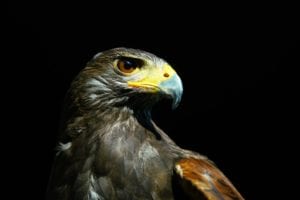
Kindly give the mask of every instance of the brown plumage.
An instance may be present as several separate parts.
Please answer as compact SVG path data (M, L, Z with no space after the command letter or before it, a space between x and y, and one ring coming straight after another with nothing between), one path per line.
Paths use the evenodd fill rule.
M238 200L243 198L230 182L218 168L212 163L208 160L193 158L185 158L178 161L175 165L176 172L182 180L181 184L186 192L190 194L191 197L202 197L205 199L213 200L214 199L221 199L228 200L233 199ZM195 187L198 191L191 192L191 187Z
M56 155L48 188L47 199L56 200L112 200L116 199L125 200L169 200L182 198L220 200L227 200L231 199L242 200L241 196L227 178L205 157L195 152L182 149L175 144L164 132L155 125L151 118L151 108L163 98L172 99L174 109L180 101L183 90L180 78L167 62L149 53L139 50L118 48L106 51L96 55L79 74L74 80L66 96L66 102L63 113L61 131Z

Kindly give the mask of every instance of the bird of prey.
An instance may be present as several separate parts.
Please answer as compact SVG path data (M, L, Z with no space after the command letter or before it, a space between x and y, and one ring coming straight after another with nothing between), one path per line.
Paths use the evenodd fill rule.
M161 100L167 98L171 99L174 108L178 105L181 99L183 88L181 80L172 67L164 60L150 53L140 50L125 48L116 48L98 53L86 66L72 82L66 96L66 101L62 116L62 122L57 151L47 191L47 199L52 200L159 200L186 199L233 200L242 200L243 198L228 179L224 175L209 159L195 152L183 149L176 145L151 119L151 108Z

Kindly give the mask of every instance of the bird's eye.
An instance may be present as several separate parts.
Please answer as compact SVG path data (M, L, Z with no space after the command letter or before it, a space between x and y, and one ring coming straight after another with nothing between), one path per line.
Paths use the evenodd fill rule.
M127 74L134 72L137 68L141 67L142 63L141 64L140 60L131 58L120 58L117 63L117 66L120 71Z

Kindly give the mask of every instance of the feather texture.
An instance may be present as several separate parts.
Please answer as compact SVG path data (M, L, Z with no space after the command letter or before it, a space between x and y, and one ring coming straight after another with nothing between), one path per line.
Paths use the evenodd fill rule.
M200 194L202 199L243 199L224 175L203 156L197 153L182 149L175 144L169 136L156 126L151 119L151 108L163 98L170 98L174 101L174 105L178 105L182 92L182 85L179 77L166 61L152 54L139 50L118 48L98 53L86 66L73 81L67 94L63 113L57 153L54 162L48 188L47 199L52 200L137 200L144 199L167 200L178 199L175 194L178 190L189 193ZM120 58L124 59L128 58L137 60L143 64L135 74L125 74L116 68ZM173 182L175 176L179 177L178 181L191 183L189 185L181 184L175 189ZM128 81L135 81L134 87L130 87ZM187 187L196 189L190 191ZM154 86L153 90L148 88Z

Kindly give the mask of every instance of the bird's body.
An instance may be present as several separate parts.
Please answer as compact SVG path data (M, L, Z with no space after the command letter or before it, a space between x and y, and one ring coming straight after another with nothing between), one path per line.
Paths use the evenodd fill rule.
M182 86L179 78L166 62L152 54L138 50L119 48L104 52L96 56L77 77L72 84L66 99L66 105L63 117L62 131L47 194L47 199L110 200L116 199L129 200L142 199L169 200L178 198L175 194L181 193L195 199L243 199L223 174L206 158L197 153L181 149L161 130L152 122L150 113L153 105L163 98L173 98L175 107L181 99ZM192 193L189 188L195 188Z

